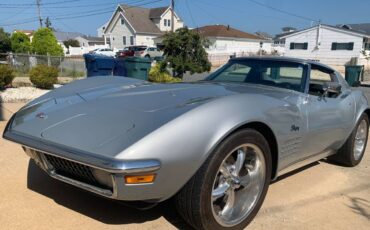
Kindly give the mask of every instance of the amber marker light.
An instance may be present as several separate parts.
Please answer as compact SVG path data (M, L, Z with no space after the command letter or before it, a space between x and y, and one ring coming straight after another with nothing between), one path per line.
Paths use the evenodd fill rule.
M126 175L125 178L125 183L128 184L136 184L151 183L153 182L155 178L155 174L149 174L145 175Z

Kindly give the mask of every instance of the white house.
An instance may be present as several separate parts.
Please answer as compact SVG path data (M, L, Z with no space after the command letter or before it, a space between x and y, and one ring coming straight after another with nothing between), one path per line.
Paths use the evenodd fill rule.
M108 22L106 23L97 29L97 36L99 37L103 37L104 35L104 31L108 24Z
M325 25L318 25L313 27L292 33L282 37L285 41L285 56L295 57L307 59L316 60L329 65L344 65L357 58L361 63L362 51L366 50L370 50L370 35L365 32L351 29L347 27L340 27Z
M251 55L258 54L262 49L264 53L271 53L272 40L265 39L254 34L253 34L238 30L229 26L221 25L209 25L193 29L193 31L196 31L209 40L210 44L206 48L207 53L212 54L229 54L227 55L236 54L240 54Z
M108 22L103 35L106 38L106 42L109 43L112 49L119 49L133 45L138 45L155 46L155 42L154 39L163 35L166 31L170 31L172 23L174 24L174 30L183 27L183 22L175 12L174 17L174 22L171 21L171 7L150 8L146 8L124 5L120 4Z

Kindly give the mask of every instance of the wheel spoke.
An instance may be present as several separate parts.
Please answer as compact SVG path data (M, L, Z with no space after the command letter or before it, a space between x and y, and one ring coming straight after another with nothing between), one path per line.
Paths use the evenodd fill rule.
M233 174L235 177L239 176L240 171L242 168L244 164L246 155L245 151L244 151L241 149L240 149L236 152L238 152L237 159L235 163L235 169L233 173Z
M226 194L227 190L231 187L230 186L229 184L225 182L225 183L220 184L217 188L212 191L212 201L214 201L221 197L222 197Z
M252 168L254 169L248 169L248 174L245 176L241 177L240 181L242 182L240 184L245 187L249 187L254 186L259 183L259 170L260 166L257 162L256 165Z
M225 178L232 178L233 176L231 173L229 169L229 166L224 162L223 162L220 168L220 172L224 175Z
M223 209L220 213L222 216L226 217L230 217L233 211L235 200L235 191L232 189L228 189L227 194L227 200L225 205Z

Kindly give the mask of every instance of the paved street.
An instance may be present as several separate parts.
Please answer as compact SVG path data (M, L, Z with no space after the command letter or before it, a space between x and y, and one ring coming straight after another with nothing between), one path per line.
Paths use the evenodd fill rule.
M147 211L140 211L126 207L119 203L104 199L54 180L50 178L35 166L23 152L19 145L0 139L0 180L2 184L0 188L0 229L73 229L78 228L91 229L191 229L177 215L171 202L167 202ZM369 148L362 163L357 168L345 168L323 162L318 162L285 177L272 184L264 204L258 215L248 229L270 230L277 229L334 229L338 230L357 229L370 229L370 153ZM5 128L5 122L0 122L0 129Z

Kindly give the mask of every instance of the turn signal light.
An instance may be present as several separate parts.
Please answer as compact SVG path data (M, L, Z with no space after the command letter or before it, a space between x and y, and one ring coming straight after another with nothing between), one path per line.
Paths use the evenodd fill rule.
M153 182L155 178L155 174L150 174L146 175L126 175L125 178L125 183L128 184L136 184L151 183Z

